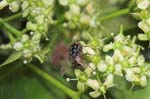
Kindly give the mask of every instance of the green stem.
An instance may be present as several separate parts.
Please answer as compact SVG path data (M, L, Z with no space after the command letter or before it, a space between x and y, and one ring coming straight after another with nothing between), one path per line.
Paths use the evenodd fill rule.
M0 26L2 26L8 31L11 33L13 33L16 37L20 37L21 36L21 32L8 24L9 23L6 23L4 19L0 18Z
M20 13L15 14L4 19L5 23L7 20L7 22L18 18L22 16L22 15L21 11Z
M102 16L99 18L98 19L99 21L103 21L116 17L128 14L130 11L130 9L128 8L124 8L126 9L121 9L123 10L116 11L104 16Z
M38 68L32 64L27 65L30 67L28 68L30 68L39 75L46 80L51 84L53 85L62 91L73 99L80 99L78 93L69 88L61 83L51 76L45 72Z

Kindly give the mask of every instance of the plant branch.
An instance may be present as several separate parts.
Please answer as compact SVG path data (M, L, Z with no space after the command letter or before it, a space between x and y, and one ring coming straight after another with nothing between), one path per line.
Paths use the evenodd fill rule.
M6 18L4 18L5 23L6 21L8 21L6 22L11 21L18 18L22 16L22 15L21 11L20 13L15 14Z
M40 76L46 80L51 84L55 86L69 96L73 99L80 99L79 96L79 94L66 86L61 83L51 76L45 72L38 68L34 65L33 64L29 64L28 67L32 69L30 70L32 70Z
M0 18L0 26L4 27L5 29L11 33L13 33L16 37L20 37L21 36L21 32L8 24L9 23L6 23L4 19Z
M128 14L130 11L130 9L128 8L123 9L118 11L112 12L109 14L102 16L98 18L99 21L103 21L116 17Z

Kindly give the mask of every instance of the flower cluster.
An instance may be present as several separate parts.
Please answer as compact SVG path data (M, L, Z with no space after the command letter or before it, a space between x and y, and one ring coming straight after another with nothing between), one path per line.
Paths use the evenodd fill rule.
M13 46L14 50L22 52L22 56L25 58L24 63L30 62L32 59L32 57L35 57L39 59L42 63L44 59L43 54L41 50L42 48L40 44L40 42L43 35L47 41L48 39L46 33L48 32L48 28L49 24L53 23L52 17L53 13L53 9L52 11L55 2L54 1L54 0L18 0L2 0L0 3L0 9L1 9L8 5L10 10L15 13L16 11L17 13L20 9L22 13L22 17L25 17L27 20L26 27L25 29L30 33L26 34L23 34L18 41L14 43ZM39 53L40 52L42 53Z
M22 51L22 53L27 52L31 53L29 54L27 58L25 54L22 54L22 55L25 59L26 60L32 60L32 57L35 56L35 53L40 54L38 53L42 48L40 42L43 37L45 37L46 40L48 40L48 37L46 36L50 25L54 25L56 28L58 23L59 24L65 28L66 30L62 32L72 32L72 28L73 29L75 33L80 33L84 35L88 32L88 29L94 31L96 26L98 26L98 23L96 23L96 16L93 16L94 10L93 2L88 0L57 0L59 1L53 0L2 0L0 3L0 9L2 9L6 6L9 6L9 8L13 13L20 12L18 11L22 12L22 17L26 18L27 20L26 26L24 30L28 31L25 33L24 33L28 39L25 42L26 45L31 45L27 47L22 47L24 46L24 42L22 42L24 38L24 35L18 39L16 41L12 46L13 46L14 50L18 51ZM56 11L54 11L61 7L62 8L62 12L58 15ZM38 36L35 41L34 40L34 38ZM36 44L33 45L34 41ZM31 52L31 49L34 49L34 51L32 50ZM42 57L38 57L41 58L42 60Z
M149 30L150 26L150 7L149 9L150 5L150 1L148 0L136 0L137 4L137 6L140 10L139 13L138 13L141 19L142 20L138 23L138 27L143 30L144 34L139 34L138 36L140 40L150 40L150 28Z
M91 87L94 90L88 94L93 97L97 97L101 95L106 93L107 89L115 85L114 80L115 75L117 75L123 77L134 85L139 85L143 87L145 87L147 83L147 76L149 76L150 72L148 67L145 66L145 60L143 56L141 54L140 56L140 51L142 48L142 47L136 44L135 41L136 38L134 36L133 40L130 36L124 36L122 32L119 33L119 34L114 37L114 41L109 43L109 44L104 45L102 51L100 48L102 47L94 46L91 47L91 45L90 41L88 44L84 44L85 46L83 49L83 53L86 53L85 57L86 61L87 65L86 63L87 68L83 71L82 71L78 69L75 70L75 74L78 80L77 87L79 90L84 91L86 87L87 86ZM101 51L105 52L109 52L109 51L113 52L112 55L105 55L105 57L104 58L100 57ZM96 44L100 44L102 42L99 42ZM89 46L90 44L90 47L87 46Z
M59 0L60 5L64 6L67 10L65 12L65 17L68 22L65 22L64 25L65 27L69 27L70 29L81 28L83 26L92 26L96 25L94 23L95 21L93 17L92 18L93 11L94 13L94 8L92 2L91 2L88 0L76 0L72 1L68 0Z

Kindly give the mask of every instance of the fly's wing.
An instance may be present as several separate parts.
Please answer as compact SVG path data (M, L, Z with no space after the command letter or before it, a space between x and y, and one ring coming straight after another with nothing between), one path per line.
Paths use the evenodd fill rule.
M76 59L77 62L84 68L86 68L85 63L84 64L83 60L81 56L77 56Z
M60 75L63 76L64 76L64 75L66 72L68 68L69 62L69 60L67 56L66 57L65 59L62 63L62 65L60 71Z

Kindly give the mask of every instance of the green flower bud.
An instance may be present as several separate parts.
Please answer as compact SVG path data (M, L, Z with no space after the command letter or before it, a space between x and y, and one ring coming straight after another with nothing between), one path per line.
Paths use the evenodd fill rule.
M21 42L25 42L29 40L29 36L27 34L23 34L21 40Z
M23 50L23 56L26 58L31 58L32 55L32 51L28 49L24 49L26 50Z
M13 12L17 12L19 9L19 3L16 1L13 2L9 4L9 9Z
M79 6L75 4L68 5L70 6L70 12L74 15L79 15L80 14L80 10L81 10Z
M67 6L69 4L69 0L59 0L59 4L63 6Z
M101 95L102 93L97 90L96 91L90 92L89 95L94 98L95 98Z
M26 26L28 30L32 30L36 31L37 27L37 25L32 23L30 20L29 23L28 21Z
M90 0L78 0L76 1L77 3L78 4L82 6L86 5L89 1Z
M55 0L42 0L45 6L48 7L53 5L54 1Z
M143 9L149 8L147 7L150 5L150 1L148 0L139 0L137 3L138 8Z
M0 1L0 10L4 8L4 7L8 5L8 4L7 0L4 0Z
M114 73L120 76L123 76L122 72L122 68L121 64L116 64L115 67L115 72Z
M150 29L146 22L144 21L142 21L138 23L138 27L140 28L145 32L149 32L150 30Z
M145 58L141 55L140 55L137 60L138 61L138 65L141 66L143 66L145 61Z
M83 47L83 53L86 54L95 55L96 54L94 50L92 48L88 47Z
M104 85L108 88L114 86L113 79L114 79L113 74L108 74L106 79L104 83Z
M125 76L128 81L131 82L135 81L137 77L136 76L132 69L127 69L125 70L126 74Z
M106 72L107 68L108 68L106 63L102 61L97 65L97 67L100 72Z
M107 45L106 45L103 47L103 51L106 52L111 51L109 50L113 49L113 44L111 43Z
M82 92L84 92L85 88L85 84L82 82L78 81L77 85L77 89L81 91Z
M87 85L93 89L94 90L98 90L100 86L99 85L98 81L97 80L89 79L87 81Z
M138 34L138 38L142 41L146 41L150 39L146 36L148 35L142 34Z
M143 75L140 79L140 84L143 88L144 87L147 85L147 80L145 75Z
M13 47L16 51L21 51L23 48L23 46L21 42L16 42Z
M23 1L22 6L22 10L28 9L26 8L29 7L29 2L25 1Z

